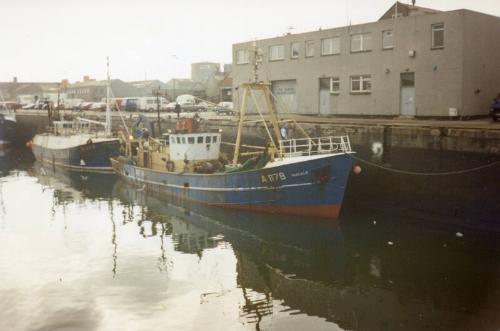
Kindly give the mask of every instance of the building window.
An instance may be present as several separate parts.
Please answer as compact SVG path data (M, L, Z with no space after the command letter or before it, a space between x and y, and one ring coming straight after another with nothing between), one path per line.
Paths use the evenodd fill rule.
M332 38L326 38L321 40L321 55L329 55L340 54L340 37L334 37Z
M250 55L248 50L240 50L236 51L236 64L248 64Z
M351 93L370 93L371 91L371 76L369 75L358 75L356 76L351 76Z
M270 61L283 60L284 58L284 45L275 45L269 47L269 52L270 56L269 59Z
M382 48L385 49L392 49L394 46L394 38L393 31L391 30L386 30L382 32Z
M433 24L432 27L432 49L435 49L444 48L444 26L443 22L438 24Z
M306 47L305 56L308 57L313 57L314 55L314 40L309 40L305 42L305 49Z
M339 94L340 92L340 81L339 77L331 77L330 80L330 93L333 94Z
M361 34L355 34L351 35L351 52L357 52L370 51L372 48L371 42L372 38L370 33L365 33Z
M295 59L299 57L299 50L300 44L297 42L292 42L290 46L290 57L293 59Z

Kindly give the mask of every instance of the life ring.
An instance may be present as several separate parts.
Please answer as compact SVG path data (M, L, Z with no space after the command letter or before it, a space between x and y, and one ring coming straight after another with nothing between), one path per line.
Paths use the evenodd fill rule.
M173 161L167 161L166 164L167 171L172 172L175 170L175 165Z

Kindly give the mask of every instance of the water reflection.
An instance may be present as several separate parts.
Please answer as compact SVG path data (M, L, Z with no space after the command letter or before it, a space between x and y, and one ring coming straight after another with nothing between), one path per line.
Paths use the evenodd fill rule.
M467 232L468 240L459 240L452 231L433 228L427 231L411 224L420 221L407 213L403 215L366 212L346 212L342 228L335 224L317 223L296 219L262 216L189 205L189 209L169 205L139 191L132 190L121 182L116 182L116 193L122 197L148 207L149 215L175 215L184 221L186 230L192 231L191 237L205 239L196 241L198 251L208 248L206 237L222 237L231 244L237 260L237 279L245 301L239 314L252 323L260 323L264 317L273 313L273 301L278 300L293 313L303 313L324 318L348 329L419 329L430 325L460 328L461 323L472 323L477 312L488 314L490 304L498 308L499 271L496 259L500 250L494 234ZM493 290L495 303L487 301ZM409 225L399 224L403 217ZM481 279L478 284L478 271Z
M2 218L8 224L0 229L0 240L7 249L0 251L0 314L6 329L98 329L102 330L126 328L152 330L169 328L178 330L207 329L320 329L380 330L463 329L486 330L498 328L500 321L496 313L500 307L499 241L496 233L462 230L460 237L454 228L437 226L430 217L419 214L375 211L351 204L344 209L340 223L321 222L299 218L284 218L207 208L191 204L180 206L167 203L110 175L74 174L36 164L29 170L30 177L21 171L14 175L11 168L3 179Z

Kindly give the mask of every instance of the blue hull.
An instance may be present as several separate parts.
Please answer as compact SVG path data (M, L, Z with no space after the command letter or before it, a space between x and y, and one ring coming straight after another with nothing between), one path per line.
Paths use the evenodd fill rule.
M116 157L119 155L120 145L119 141L109 141L105 142L99 142L91 144L82 145L70 148L62 149L55 149L47 148L37 145L32 145L32 150L37 160L57 166L72 170L85 171L107 172L111 172L112 170L110 159L112 157Z
M158 171L135 166L125 159L112 160L114 170L128 180L137 185L143 187L148 191L171 198L173 202L180 201L193 201L215 206L256 211L333 218L337 218L339 214L352 165L352 159L348 153L320 157L300 162L242 172L213 174L187 174Z
M2 117L0 117L0 146L4 146L12 144L16 142L17 138L16 139L17 131L17 123L14 121L9 120Z

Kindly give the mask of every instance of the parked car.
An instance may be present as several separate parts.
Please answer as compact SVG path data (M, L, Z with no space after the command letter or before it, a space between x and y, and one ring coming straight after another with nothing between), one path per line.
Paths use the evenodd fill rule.
M30 103L32 104L28 104L22 107L22 109L35 109L35 103Z
M128 98L124 99L125 103L124 105L122 100L122 106L124 106L125 111L132 112L134 112L138 110L138 102L137 98Z
M80 103L74 107L73 106L73 110L78 111L87 110L91 108L89 107L92 107L93 102L82 102Z
M95 102L91 104L89 108L91 110L101 111L105 111L106 109L106 103L104 102Z
M218 115L234 115L235 113L234 109L233 108L234 106L232 102L220 102L216 108L216 111Z
M185 94L186 95L181 95L177 96L176 101L178 103L183 107L186 106L193 106L196 104L196 100L194 96Z
M172 102L168 103L165 107L166 111L171 112L173 112L175 109L175 105L178 103L174 102Z
M199 112L200 111L213 111L215 108L216 107L215 104L212 104L208 102L202 101L196 105Z
M500 119L500 93L498 93L497 97L494 99L490 107L490 115L495 123L496 122Z

